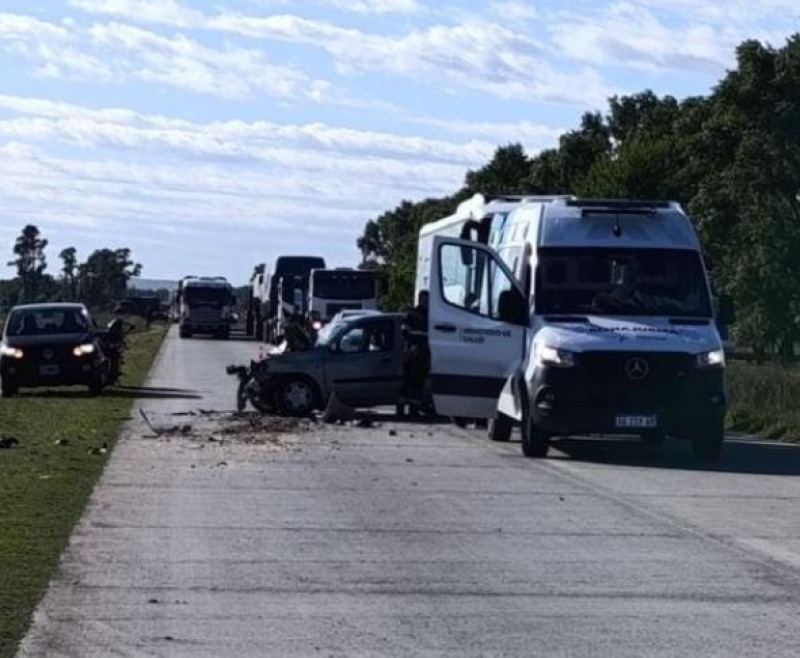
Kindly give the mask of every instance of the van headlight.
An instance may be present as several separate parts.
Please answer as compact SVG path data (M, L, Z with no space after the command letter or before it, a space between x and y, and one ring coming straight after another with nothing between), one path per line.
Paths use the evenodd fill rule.
M314 322L313 322L312 326L315 331L319 331L322 327L323 326L321 322L318 320Z
M696 364L698 368L720 368L724 367L726 363L724 349L717 349L698 354L696 358Z
M73 350L73 355L76 357L81 357L87 355L93 354L95 351L95 346L92 344L81 344L83 345L76 346Z
M546 345L539 345L536 349L536 364L539 366L546 366L562 368L572 368L575 364L574 353L569 351Z
M24 354L23 350L9 346L4 343L0 345L0 355L19 360L23 358Z

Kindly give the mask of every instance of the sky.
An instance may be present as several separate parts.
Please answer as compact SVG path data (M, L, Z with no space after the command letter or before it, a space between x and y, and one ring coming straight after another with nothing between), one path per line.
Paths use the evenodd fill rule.
M50 270L57 270L59 250L74 245L82 258L98 247L129 247L149 278L173 279L185 275L225 275L238 284L246 281L256 263L273 261L280 254L324 255L330 266L356 266L361 257L355 245L366 221L404 201L448 194L460 188L466 172L486 164L499 144L522 143L530 154L555 145L561 132L576 126L583 112L607 108L607 97L650 89L679 97L707 93L734 63L736 44L751 37L779 46L800 28L800 7L795 0L533 0L440 0L25 0L0 0L0 244L9 248L25 223L35 223L49 241Z

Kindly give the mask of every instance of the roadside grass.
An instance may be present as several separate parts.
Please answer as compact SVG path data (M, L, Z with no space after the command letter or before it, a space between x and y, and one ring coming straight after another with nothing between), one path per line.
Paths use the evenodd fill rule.
M756 434L764 438L800 443L800 368L791 366L781 366L773 364L756 365L752 363L732 362L728 364L728 381L730 397L729 425L730 429Z
M90 397L81 389L23 389L21 396L8 400L0 398L0 434L16 437L20 444L10 449L0 449L0 658L12 657L29 624L30 617L53 573L73 527L80 517L94 486L103 470L123 422L131 411L133 393L109 389L98 397ZM158 324L149 329L139 326L129 335L121 386L139 387L144 381L166 333L165 326Z

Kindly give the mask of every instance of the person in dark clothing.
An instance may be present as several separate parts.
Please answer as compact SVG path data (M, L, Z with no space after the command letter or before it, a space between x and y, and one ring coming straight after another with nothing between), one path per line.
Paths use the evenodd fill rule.
M418 294L417 306L409 311L403 323L404 350L403 355L403 382L397 406L398 415L403 415L407 405L412 413L418 413L422 406L424 387L430 368L430 351L428 341L428 310L429 292L424 290Z

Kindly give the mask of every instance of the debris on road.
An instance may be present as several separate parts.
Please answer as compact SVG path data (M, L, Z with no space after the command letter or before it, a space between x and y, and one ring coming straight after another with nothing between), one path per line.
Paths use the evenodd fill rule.
M344 423L355 420L356 416L356 412L354 408L340 401L335 391L330 396L327 406L321 417L322 422L327 424Z
M61 446L65 446L70 445L70 441L68 439L64 438L60 438L54 441L54 445Z

